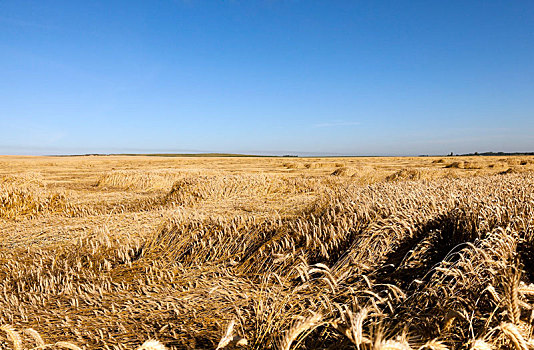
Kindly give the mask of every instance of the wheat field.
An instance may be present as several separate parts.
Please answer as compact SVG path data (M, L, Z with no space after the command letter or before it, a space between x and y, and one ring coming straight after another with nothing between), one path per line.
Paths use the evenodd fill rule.
M119 156L55 157L1 156L0 165L0 349L296 349L506 349L525 350L534 348L534 157L280 158L271 157L231 158Z

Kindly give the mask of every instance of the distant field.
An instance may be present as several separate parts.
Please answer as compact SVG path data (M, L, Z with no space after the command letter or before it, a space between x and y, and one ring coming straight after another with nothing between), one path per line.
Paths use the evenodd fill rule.
M70 348L95 349L136 349L153 338L169 349L534 349L534 156L300 158L290 157L233 157L213 155L209 157L125 156L47 157L0 156L0 327L0 349ZM143 349L164 349L157 344Z

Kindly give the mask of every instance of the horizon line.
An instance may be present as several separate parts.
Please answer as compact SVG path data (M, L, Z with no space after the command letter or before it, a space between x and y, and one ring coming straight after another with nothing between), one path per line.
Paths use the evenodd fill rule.
M485 152L478 152L455 154L451 152L451 154L402 154L394 155L382 154L376 155L362 154L364 155L349 154L302 152L268 152L248 153L216 152L189 152L185 153L167 152L145 153L127 153L123 152L115 153L99 152L60 154L62 153L54 154L1 154L0 156L5 156L40 157L73 157L96 156L130 156L134 157L138 156L163 157L244 157L302 158L334 158L379 157L442 157L475 156L534 156L534 152L520 152L489 151Z

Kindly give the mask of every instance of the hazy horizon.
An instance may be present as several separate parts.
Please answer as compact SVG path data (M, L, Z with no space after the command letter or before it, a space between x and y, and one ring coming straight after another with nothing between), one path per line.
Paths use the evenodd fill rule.
M221 152L215 151L191 150L138 149L103 150L96 150L88 151L80 150L69 153L59 149L55 151L53 150L37 152L32 149L28 152L23 151L11 153L1 154L7 156L52 156L50 157L99 155L103 156L126 155L140 156L145 155L151 156L158 155L167 156L193 155L198 154L199 156L214 154L244 156L291 157L361 157L417 157L422 156L427 157L442 157L449 156L451 152L439 154L427 154L423 153L415 154L382 154L378 153L374 154L352 154L319 152L297 152L280 150L276 151L267 151L235 152ZM534 151L525 150L525 151L510 152L497 150L486 150L482 151L476 151L453 153L453 156L471 155L478 154L493 153L497 156L499 153L512 154L516 153L521 154L534 153Z
M6 1L0 4L0 154L177 153L203 152L257 154L384 156L459 154L477 152L534 152L534 1L446 2L380 1L376 2L275 0L253 1L219 1L179 0L154 3L57 1L52 2Z

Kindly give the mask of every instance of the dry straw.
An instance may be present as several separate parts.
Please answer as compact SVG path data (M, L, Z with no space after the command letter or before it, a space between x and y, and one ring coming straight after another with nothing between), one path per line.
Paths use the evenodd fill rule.
M197 176L188 171L176 171L158 164L158 171L124 170L104 174L104 166L83 182L72 183L72 188L88 186L79 198L56 187L26 181L1 183L2 219L8 231L0 244L0 322L18 327L2 326L0 340L15 350L34 348L162 350L168 348L201 348L310 349L327 347L345 349L487 349L507 347L520 350L528 349L532 341L527 311L533 309L533 287L528 285L532 273L534 198L534 176L528 172L519 174L466 176L482 169L443 168L444 164L426 160L427 169L414 169L407 159L393 167L367 165L357 160L329 161L267 159L255 162L256 172L218 172L219 160L211 164L213 169ZM69 209L83 204L92 210L68 220ZM232 320L221 327L220 320ZM101 199L109 195L115 202Z

